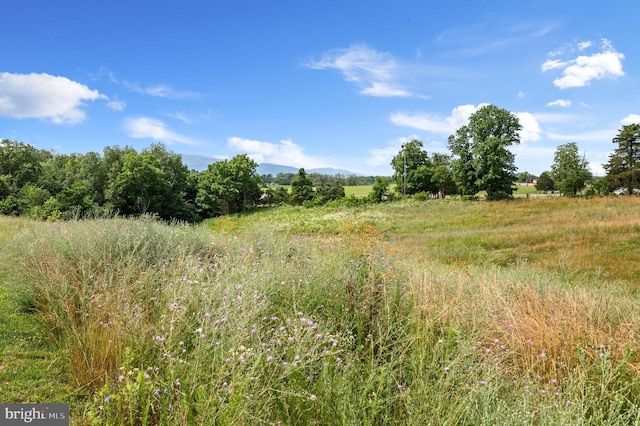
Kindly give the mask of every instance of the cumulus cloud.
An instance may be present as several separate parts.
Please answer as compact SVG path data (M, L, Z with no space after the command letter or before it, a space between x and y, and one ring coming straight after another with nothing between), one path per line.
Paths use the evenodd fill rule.
M4 72L0 74L0 115L21 119L26 118L34 118L47 119L56 124L76 124L82 122L86 117L84 110L85 102L107 98L96 90L92 90L87 86L60 76L53 76L45 73L15 74Z
M304 154L303 149L290 140L282 140L278 143L274 143L263 141L248 139L234 136L227 139L229 146L234 149L240 152L244 152L256 162L261 163L265 162L279 164L285 164L297 167L303 167L310 168L326 166L328 163Z
M532 141L536 141L540 139L541 128L535 116L528 112L520 112L515 114L517 117L522 128L519 133L521 142L525 143Z
M622 125L636 124L640 124L640 115L638 114L630 114L620 121Z
M571 106L572 102L569 100L561 99L557 99L557 100L550 102L545 105L548 107L567 107Z
M310 68L319 70L328 69L333 69L341 72L345 80L356 84L361 87L360 93L364 95L382 97L408 97L414 94L402 87L397 81L401 72L400 66L391 54L377 51L365 45L357 44L345 49L335 49L325 54L318 60L313 60L303 64Z
M188 145L198 145L198 142L188 137L172 131L167 128L163 121L147 117L139 117L137 118L129 118L125 120L124 127L127 132L129 137L139 139L150 139L168 144L170 145L176 143Z
M622 60L626 57L621 53L616 51L609 40L603 38L602 43L601 51L588 56L582 55L574 59L568 61L554 60L548 60L542 64L541 69L544 72L557 69L562 69L562 77L555 79L553 82L555 86L561 89L576 87L583 87L589 85L592 80L598 80L607 78L614 79L624 75ZM583 50L591 46L588 42L583 42L578 45L579 50Z
M397 113L390 115L390 121L394 124L403 127L408 127L435 133L448 134L452 134L460 127L467 124L470 116L483 106L488 105L483 103L476 106L468 104L459 106L452 109L451 113L448 117L444 117L430 114L420 113L413 114Z

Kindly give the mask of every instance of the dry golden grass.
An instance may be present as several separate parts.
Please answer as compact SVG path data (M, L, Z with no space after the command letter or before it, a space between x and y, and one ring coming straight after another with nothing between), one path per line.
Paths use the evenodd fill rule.
M624 359L629 352L640 349L640 313L636 300L622 290L608 289L597 291L592 288L571 287L556 285L552 274L536 273L530 270L514 268L507 272L496 269L487 271L476 267L467 267L461 270L431 272L416 276L410 286L410 292L416 303L416 314L420 321L435 323L447 330L472 334L481 346L478 350L501 358L503 367L518 377L528 374L560 379L579 363L579 357L595 358L605 356L619 360ZM626 360L635 371L640 367L640 360Z
M412 203L389 211L389 215L376 217L376 225L390 229L394 239L416 256L416 261L437 261L450 264L465 262L472 264L494 264L506 266L525 262L535 267L579 277L599 278L613 281L622 280L628 287L637 288L640 282L640 197L616 197L618 198L521 200L507 202L485 203L446 202L442 203Z

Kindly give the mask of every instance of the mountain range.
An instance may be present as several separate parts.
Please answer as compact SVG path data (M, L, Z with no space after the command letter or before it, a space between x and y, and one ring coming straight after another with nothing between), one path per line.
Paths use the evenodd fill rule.
M184 164L188 166L190 170L202 171L206 170L209 164L216 163L217 159L209 157L197 155L181 154L182 159ZM268 163L263 163L258 165L257 172L260 175L265 175L270 174L275 177L278 173L297 173L299 169L295 167ZM359 175L347 170L327 167L325 168L304 169L308 173L315 173L334 176L339 174L343 176Z

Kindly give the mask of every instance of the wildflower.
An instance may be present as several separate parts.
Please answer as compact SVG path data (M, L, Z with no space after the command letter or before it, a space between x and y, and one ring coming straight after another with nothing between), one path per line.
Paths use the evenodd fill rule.
M110 396L106 396L108 397L105 397L104 402L108 402L106 403L110 402L111 397Z
M144 377L146 380L150 379L150 375L149 374L145 374Z
M197 328L195 331L195 333L200 334L202 333L202 328Z
M205 318L210 318L211 314L208 312L207 311L204 315Z
M485 386L486 385L486 381L482 380L478 383L482 386Z
M333 347L336 347L338 345L338 341L336 340L332 340L332 342L331 342Z
M177 378L174 382L174 385L177 387L179 387L181 384L180 380L178 379Z
M157 389L154 390L154 395L158 396L160 393L161 392Z
M124 380L125 378L125 376L121 375L118 376L118 381L120 382Z
M445 374L446 372L447 374L450 370L450 367L448 366L444 367Z
M316 399L316 396L313 394L310 395L310 400L313 401L317 400Z
M403 388L404 387L400 384L397 384L397 388L398 390L402 390Z
M267 356L266 361L269 362L273 361L273 356Z

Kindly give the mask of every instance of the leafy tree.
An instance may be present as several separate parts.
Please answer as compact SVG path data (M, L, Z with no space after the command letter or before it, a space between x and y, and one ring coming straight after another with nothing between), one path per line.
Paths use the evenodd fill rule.
M319 200L321 203L325 203L329 201L340 199L345 197L345 188L337 181L330 184L321 184L318 188L316 192L315 199Z
M462 195L473 195L480 190L486 190L488 200L493 200L512 196L514 183L517 179L515 174L516 168L514 163L515 157L507 148L512 145L520 142L519 132L522 128L517 117L508 111L492 105L482 107L471 116L468 124L457 130L456 134L449 137L449 146L454 156L451 166L454 178Z
M287 188L283 186L278 186L276 187L269 187L266 189L261 201L262 204L273 205L287 204L289 201L290 195Z
M450 165L451 163L451 158L449 155L438 153L433 153L431 161L433 165L433 170L431 178L432 188L432 193L438 193L443 195L456 193L457 188L453 178Z
M557 189L563 194L567 196L576 196L578 192L584 188L587 180L591 178L591 174L588 169L586 160L580 157L577 144L572 142L558 146L554 155L554 164L552 165L551 176Z
M207 215L229 214L244 211L258 203L262 194L261 187L263 182L257 172L258 164L245 154L234 156L231 160L219 161L208 166L207 170L202 173L198 187L198 202L201 212Z
M181 155L168 151L164 145L160 144L153 144L150 148L143 150L142 154L149 154L156 160L160 169L161 169L168 184L167 191L158 199L159 205L159 214L162 219L175 219L189 221L195 220L195 199L196 189L193 185L193 180L189 179L190 172L188 168L182 161Z
M526 171L522 172L519 172L517 175L517 181L523 183L527 182L527 181L536 179L536 176Z
M613 140L618 146L610 155L608 163L604 167L607 172L607 177L610 187L615 188L626 188L629 194L640 188L640 124L632 124L628 125L624 125L617 135Z
M300 168L297 175L291 180L291 190L290 203L294 205L302 205L306 201L311 200L315 197L315 193L312 182L308 176L304 168Z
M373 185L371 193L369 194L369 198L375 202L378 203L385 201L390 197L389 182L390 184L389 178L385 177L377 176Z
M555 190L555 184L549 172L545 171L538 178L536 182L535 187L538 191L551 191Z
M42 165L53 157L49 151L44 150L40 150L28 144L7 139L0 140L0 177L3 177L4 186L8 187L10 192L17 193L22 187L28 183L36 184L41 177L42 173ZM4 192L7 192L5 187Z
M420 178L424 178L428 175L425 170L414 174L410 181L410 175L412 171L416 171L420 166L431 166L427 152L423 150L423 143L415 138L410 141L402 144L400 152L392 159L391 164L394 171L393 180L396 185L396 190L400 193L406 193L410 194L420 192L420 188L426 185L420 182Z
M152 213L159 214L161 210L161 202L162 198L170 186L158 160L149 152L139 154L134 151L125 153L122 157L122 165L119 172L109 186L109 200L113 207L121 213L127 215Z

